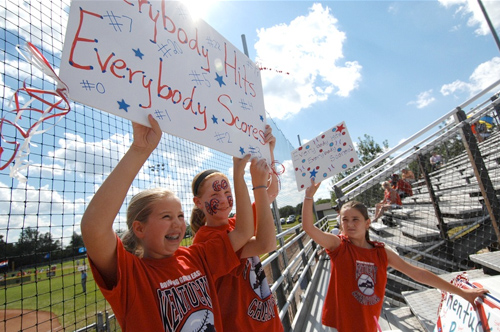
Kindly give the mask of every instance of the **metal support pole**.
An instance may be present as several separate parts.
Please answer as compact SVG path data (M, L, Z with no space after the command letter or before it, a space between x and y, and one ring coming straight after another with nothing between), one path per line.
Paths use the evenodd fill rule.
M285 294L283 283L276 289L276 295L279 309L281 310L287 303L287 298ZM271 263L271 269L273 277L273 280L278 280L281 276L281 271L279 265L278 259L274 259ZM290 331L291 329L291 324L290 319L288 314L287 314L282 321L283 326L285 331Z
M470 125L466 121L466 113L459 107L455 116L457 121L463 123L460 133L476 178L484 201L484 204L488 212L493 227L499 243L500 243L500 231L498 225L498 221L500 218L500 202L495 193L495 190L482 156L480 152L476 138L472 132Z
M246 40L246 36L243 34L241 35L242 41L244 52L244 53L248 58L249 56Z
M478 3L485 18L492 34L499 49L500 51L500 40L492 23L491 22L489 17L483 4L481 0L478 0Z
M497 117L497 121L500 121L500 104L496 103L497 104L494 104L493 108L495 109ZM491 101L494 102L498 99L498 94L490 98Z
M424 160L423 156L419 153L417 156L417 161L420 167L421 174L423 174L428 191L434 210L436 218L438 222L438 227L440 231L441 238L448 240L449 238L447 231L447 226L444 221L440 208L439 203L430 179Z
M298 243L300 250L302 253L301 255L302 265L304 269L307 267L308 263L308 259L306 253L302 250L304 250L303 238L298 239ZM308 285L311 280L311 269L308 269L308 274L307 272L306 279ZM296 231L296 236L300 236L300 234L302 230L299 228L297 228Z

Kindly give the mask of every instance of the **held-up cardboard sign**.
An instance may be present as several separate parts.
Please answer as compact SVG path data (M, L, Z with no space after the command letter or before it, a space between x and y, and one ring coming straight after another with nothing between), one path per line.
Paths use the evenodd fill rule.
M482 286L490 291L481 299L476 300L476 308L473 308L469 302L459 296L448 293L447 292L443 300L434 332L468 331L481 332L500 332L500 276L495 276L482 279L477 279L470 282L462 282L459 287L469 289Z
M147 115L152 114L158 120L163 131L238 157L248 154L270 160L269 148L264 143L264 130L266 122L260 71L256 65L204 21L194 19L180 1L90 1L72 0L59 77L68 85L70 99L149 126Z
M298 190L301 191L310 186L310 179L314 177L316 182L322 181L332 176L359 164L358 158L344 121L321 134L292 152L292 161Z

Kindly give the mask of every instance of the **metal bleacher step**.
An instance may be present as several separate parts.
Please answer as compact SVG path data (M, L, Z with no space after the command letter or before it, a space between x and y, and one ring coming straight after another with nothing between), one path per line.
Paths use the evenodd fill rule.
M390 331L415 332L426 332L420 324L418 320L413 314L408 306L398 307L392 307L385 304L384 305L379 321L381 329L385 332Z
M433 240L436 240L440 238L440 234L439 230L435 229L431 229L429 228L416 225L413 225L409 226L402 226L401 231L404 235L419 241L421 242Z
M487 268L497 272L500 273L500 251L493 251L495 252L490 252L478 254L471 255L469 256L472 261L481 265Z

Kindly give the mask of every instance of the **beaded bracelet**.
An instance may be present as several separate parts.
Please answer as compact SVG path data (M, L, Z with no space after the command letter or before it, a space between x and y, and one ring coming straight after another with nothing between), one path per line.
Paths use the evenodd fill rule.
M253 187L252 190L254 190L262 188L266 188L267 190L267 186L263 185L261 186Z
M305 196L304 199L308 199L313 200L313 197L311 197Z

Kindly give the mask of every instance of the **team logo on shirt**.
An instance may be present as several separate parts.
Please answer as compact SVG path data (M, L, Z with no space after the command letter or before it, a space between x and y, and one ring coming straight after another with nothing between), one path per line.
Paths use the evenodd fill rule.
M357 299L357 301L364 305L373 305L379 302L380 299L375 293L376 276L377 268L373 263L369 262L356 261L356 278L358 289L351 294Z
M247 315L251 317L252 319L263 322L271 320L275 317L275 308L276 304L274 296L270 296L271 292L268 282L259 257L255 256L247 259L243 273L244 279L249 282L251 287L257 296L257 297L252 300L247 310Z
M209 284L206 277L198 271L189 275L183 276L177 279L160 283L160 287L157 292L162 320L164 326L164 330L169 332L173 331L192 332L209 332L216 331L213 312L213 304L209 292Z

